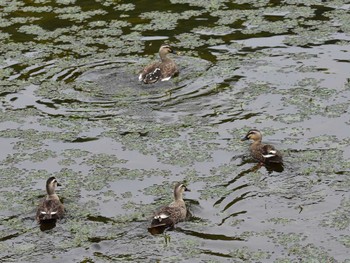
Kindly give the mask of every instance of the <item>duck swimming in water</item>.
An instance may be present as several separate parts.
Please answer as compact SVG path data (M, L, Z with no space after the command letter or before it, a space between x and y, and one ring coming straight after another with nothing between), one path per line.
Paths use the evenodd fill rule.
M174 201L167 206L160 208L154 215L149 231L152 232L150 229L155 228L161 228L165 229L169 228L173 228L175 224L186 219L187 214L187 210L186 205L183 199L183 191L190 191L185 185L181 183L177 183L174 188Z
M157 62L155 62L147 66L140 72L139 77L139 81L140 81L146 84L150 84L155 83L158 81L167 81L173 77L173 76L178 74L178 70L177 66L174 61L167 57L167 54L172 53L176 53L169 45L165 44L162 44L159 50L159 53L161 61Z
M243 141L247 140L251 140L253 141L251 145L250 146L250 150L251 156L262 164L269 164L273 163L282 164L283 162L282 155L274 146L262 143L262 135L260 131L256 129L251 129L242 140Z
M46 187L47 195L41 202L38 207L36 215L36 220L40 223L51 220L56 220L62 218L64 214L64 207L59 198L55 192L56 187L60 185L56 179L55 177L51 177L47 180L46 185Z

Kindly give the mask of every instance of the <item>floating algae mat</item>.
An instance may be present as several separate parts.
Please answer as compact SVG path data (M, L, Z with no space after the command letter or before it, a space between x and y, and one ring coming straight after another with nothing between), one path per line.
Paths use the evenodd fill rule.
M124 2L120 1L35 0L31 1L0 1L0 100L0 188L0 261L27 262L49 261L56 262L156 262L277 262L349 262L350 236L349 204L350 168L349 104L350 92L349 70L350 56L349 2L345 1L220 1L200 1L184 0ZM184 196L191 217L163 235L152 236L147 232L154 210L171 202L173 185L181 180L192 190ZM41 231L35 220L36 205L45 194L44 184L49 176L55 176L62 185L57 192L66 208L66 217L49 230ZM181 73L170 81L149 85L138 82L138 74L144 66L159 59L158 50L162 43L169 44L180 53L172 56ZM283 170L259 166L249 155L248 144L239 141L251 127L262 131L264 142L275 145L284 155Z

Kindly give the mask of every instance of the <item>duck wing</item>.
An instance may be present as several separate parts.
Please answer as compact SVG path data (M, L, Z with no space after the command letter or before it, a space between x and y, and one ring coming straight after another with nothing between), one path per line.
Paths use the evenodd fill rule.
M278 163L282 162L282 157L281 153L277 150L276 150L274 146L270 145L263 145L262 148L262 154L266 161L269 162L274 162Z
M160 66L161 64L160 62L156 62L154 63L149 65L144 68L141 72L139 76L139 81L141 81L147 84L151 84L157 82L161 77L161 70Z
M161 64L160 67L161 77L161 81L166 81L168 80L175 75L178 74L178 69L174 61L170 60L167 60L167 61Z
M62 204L59 200L44 200L39 206L37 210L36 218L40 223L40 221L51 220L59 219L63 216L64 212L64 208Z
M153 219L151 223L151 226L155 226L155 225L159 226L162 225L166 225L171 227L178 222L183 220L182 216L182 212L180 208L178 207L171 207L167 206L162 208L155 214Z

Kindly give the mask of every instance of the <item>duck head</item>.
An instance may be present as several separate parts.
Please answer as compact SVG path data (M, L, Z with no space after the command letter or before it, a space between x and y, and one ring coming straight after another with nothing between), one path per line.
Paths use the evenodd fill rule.
M249 130L245 137L242 138L241 141L250 140L257 141L261 141L262 137L262 135L260 131L256 129L253 129Z
M55 194L55 188L56 190L57 186L61 186L61 183L60 185L55 177L52 177L48 178L48 179L46 183L46 188L48 195L52 195Z
M182 198L182 196L183 192L188 191L190 191L190 189L189 189L182 183L177 183L175 186L174 190L174 194L175 200L183 199Z
M171 53L176 54L176 52L171 46L167 44L163 44L163 46L162 44L159 50L159 52L161 59L165 58L167 54Z

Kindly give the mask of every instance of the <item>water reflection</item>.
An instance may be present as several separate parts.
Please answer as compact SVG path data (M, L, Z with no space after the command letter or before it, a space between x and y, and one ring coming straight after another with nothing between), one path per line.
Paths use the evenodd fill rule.
M174 228L169 228L169 227L165 225L160 225L162 226L153 227L155 226L149 227L147 228L148 232L153 235L157 235L162 234L167 230L171 230Z
M281 164L282 163L270 163L268 164L258 163L254 160L249 157L244 157L242 163L238 166L244 166L242 165L249 164L253 166L251 168L247 170L247 173L254 172L258 171L260 169L265 168L266 170L270 174L274 173L272 172L282 173L284 170L285 163Z
M242 241L245 240L240 237L236 237L219 234L212 234L200 232L195 231L186 229L180 227L176 227L176 231L182 232L188 235L197 237L202 239L209 240L231 241Z
M42 231L47 231L52 229L56 227L57 220L56 219L53 219L49 220L45 220L45 222L42 222L39 224L41 232Z
M270 173L268 174L272 174L273 172L282 173L284 170L284 165L282 164L276 164L278 163L274 164L265 165L266 170Z

